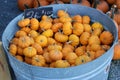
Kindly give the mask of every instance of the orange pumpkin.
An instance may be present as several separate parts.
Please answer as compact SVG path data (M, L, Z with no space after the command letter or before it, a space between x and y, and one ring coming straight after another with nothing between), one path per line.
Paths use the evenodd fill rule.
M16 55L15 58L20 61L23 62L24 60L22 56L18 55Z
M15 37L18 37L27 36L27 33L21 30L20 30L15 33Z
M70 35L72 32L72 26L71 22L65 22L63 25L62 29L64 34L66 35Z
M85 54L86 48L85 46L79 46L81 47L77 47L75 50L75 54L76 52L77 56L81 56L81 55Z
M73 25L73 34L80 36L84 31L84 27L81 23L75 22Z
M17 47L17 54L19 55L23 55L23 48L19 47Z
M69 42L72 46L76 46L79 45L79 37L77 35L73 34L72 33L69 37Z
M70 67L70 64L65 60L57 60L55 63L55 68L65 68Z
M89 24L90 22L90 17L86 15L85 14L82 18L82 19L83 22L81 23L85 24Z
M37 66L44 66L45 64L45 58L41 55L36 55L32 57L32 65Z
M39 34L37 31L33 30L32 30L28 33L28 37L29 36L33 38L36 38Z
M88 32L91 33L92 32L92 28L91 28L90 24L83 24L84 28L84 32Z
M31 45L31 41L30 37L26 36L23 36L19 38L18 42L18 46L22 48L23 48L27 47Z
M73 22L77 22L82 23L82 17L80 15L76 15L72 17Z
M56 40L53 38L47 38L48 44L49 45L51 45L56 44Z
M49 50L47 51L56 50L60 50L61 51L62 50L62 46L55 44L51 44L53 45L48 45L47 49Z
M45 6L49 5L49 2L46 0L34 0L33 3L33 7L36 8L41 6Z
M17 53L17 46L14 44L10 44L9 49L9 53L10 51L11 55L15 56Z
M41 29L42 29L46 30L51 28L52 27L52 23L50 21L42 20L41 20L39 24Z
M43 57L44 57L46 62L48 63L52 63L52 61L49 56L49 52L45 51L43 55Z
M39 45L43 47L47 46L47 37L43 35L40 35L35 38L35 42L39 44Z
M58 50L51 50L49 53L49 55L50 59L54 61L59 60L61 60L63 56L62 52Z
M77 53L71 52L70 51L69 56L68 54L65 58L70 64L74 64L76 59L78 56L75 54Z
M32 58L30 57L26 57L25 55L25 59L24 57L26 63L28 64L32 64Z
M9 42L12 44L18 45L18 41L19 39L15 37Z
M80 37L80 39L79 39L81 44L83 45L87 45L88 43L88 41L90 37L90 33L88 32L83 32Z
M97 58L101 56L105 53L105 50L101 49L102 50L97 50L95 54L95 58Z
M95 53L97 52L92 51L88 51L84 54L86 55L92 59L93 61L95 58Z
M34 43L33 45L32 43L32 48L33 46L36 50L38 55L44 54L43 53L43 49L38 43Z
M98 36L94 35L91 35L88 41L89 46L90 45L95 44L101 44L101 42Z
M27 33L27 34L32 30L28 27L25 27L21 28L21 31L23 31Z
M29 25L30 23L30 19L28 18L24 18L26 19L23 19L19 21L18 22L18 26L22 28ZM23 0L21 0L21 1L22 1Z
M49 29L45 30L43 33L42 31L42 35L46 36L47 37L52 37L53 36L53 32L52 29Z
M91 58L86 55L83 55L79 56L77 59L76 57L75 64L75 65L79 65L84 64L91 61Z
M102 44L109 45L112 43L114 38L111 32L107 31L103 31L100 35L100 40Z
M33 7L32 2L33 4L33 0L17 0L17 2L19 9L23 11L24 10L26 9L25 5L26 5L30 8L32 8Z
M36 18L32 18L30 21L30 28L33 30L38 30L39 26L39 22Z
M117 60L120 59L120 42L118 42L114 47L114 51L113 60Z
M57 32L62 28L63 24L59 22L55 23L54 23L51 28L53 32Z
M32 57L36 55L37 53L36 49L33 47L27 47L23 49L23 54L27 57Z
M60 32L56 32L54 36L56 41L62 42L66 42L68 40L68 36L63 34Z

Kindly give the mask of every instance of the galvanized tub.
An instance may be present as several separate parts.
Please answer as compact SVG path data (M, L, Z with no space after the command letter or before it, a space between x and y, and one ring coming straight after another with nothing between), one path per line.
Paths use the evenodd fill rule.
M73 15L79 14L83 16L83 15L87 15L90 16L90 17L93 22L96 21L97 21L103 24L105 29L110 31L114 35L114 39L113 44L112 44L110 49L103 55L97 59L90 62L86 64L81 65L67 68L52 68L38 67L27 64L23 62L21 62L16 59L12 56L10 54L7 49L9 45L9 42L13 37L15 33L19 28L18 29L17 23L22 17L23 14L22 14L18 16L9 23L4 32L2 37L3 47L9 59L9 61L12 67L15 74L17 80L107 80L109 72L110 65L113 55L113 49L115 44L116 44L118 36L117 34L117 30L114 23L113 22L108 16L99 11L95 9L83 6L71 4L58 4L56 5L45 6L48 7L53 7L53 11L54 15L55 16L58 10L61 9L66 10L67 8L67 12L72 16ZM40 8L42 8L41 6Z

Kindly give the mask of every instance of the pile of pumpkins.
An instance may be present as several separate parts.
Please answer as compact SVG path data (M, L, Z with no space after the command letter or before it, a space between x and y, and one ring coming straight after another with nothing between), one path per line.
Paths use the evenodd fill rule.
M113 5L116 5L116 10L115 10L112 18L115 23L118 30L118 43L115 47L113 60L115 60L120 59L120 48L119 50L120 46L120 41L119 43L120 37L120 0L18 0L18 6L20 10L24 10L26 9L25 4L30 8L36 8L42 6L46 6L52 4L76 4L85 6L94 8L101 11L102 12L106 14L107 12L111 12L111 8L113 8Z
M113 43L114 38L111 32L105 30L103 25L99 22L91 22L91 20L89 16L85 15L84 16L78 15L70 16L66 11L62 10L58 10L57 15L58 16L57 18L53 18L50 16L44 15L42 16L40 21L39 21L35 18L30 18L32 19L26 18L18 21L18 25L20 29L14 34L14 36L10 42L9 46L9 50L10 54L20 61L25 62L31 65L36 66L46 67L59 68L63 68L80 65L80 64L84 64L91 61L96 59L105 53L110 48Z

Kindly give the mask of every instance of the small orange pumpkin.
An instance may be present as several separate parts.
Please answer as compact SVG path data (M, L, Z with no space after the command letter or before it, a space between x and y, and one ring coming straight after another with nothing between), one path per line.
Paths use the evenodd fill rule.
M66 60L57 60L55 63L55 68L65 68L70 67L69 61L68 63Z
M27 36L27 33L21 30L19 30L15 33L15 37L18 37Z
M66 35L70 35L72 32L72 26L71 22L65 22L63 25L62 29L64 34Z
M44 54L43 53L43 49L38 43L34 43L33 45L32 43L32 48L33 46L36 50L38 55Z
M75 50L75 54L76 52L77 56L81 56L81 55L85 54L86 47L84 46L79 46L81 47L77 47Z
M58 32L54 34L56 35L54 37L56 38L54 39L60 42L66 42L68 40L68 36L61 33L62 32Z
M38 30L39 26L39 22L36 18L32 18L30 21L30 28L33 30Z
M31 45L31 41L30 37L26 36L23 36L19 38L18 42L18 46L22 48L23 48L27 47Z
M18 55L16 55L15 58L20 61L23 62L24 60L22 56Z
M114 38L111 32L107 31L103 31L100 35L100 40L102 44L109 45L112 43Z
M22 28L29 25L30 23L30 19L28 18L24 18L26 19L23 19L19 21L18 22L18 26ZM21 1L22 1L23 0L21 0Z
M36 55L37 53L36 49L33 47L27 47L23 49L23 54L27 57L32 57Z
M10 44L9 49L9 53L10 51L11 55L15 56L17 53L17 46L14 44Z
M61 60L63 56L62 52L58 50L51 50L49 53L49 55L50 59L54 61L59 60Z
M47 46L47 37L43 35L40 35L35 38L35 42L42 46L43 47Z
M32 65L37 66L42 66L42 68L45 64L45 58L41 55L36 55L32 57Z

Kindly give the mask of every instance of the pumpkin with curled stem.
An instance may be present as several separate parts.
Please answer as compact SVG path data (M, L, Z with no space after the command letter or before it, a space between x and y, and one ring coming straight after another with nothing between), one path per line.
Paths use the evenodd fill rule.
M73 24L73 34L80 36L84 31L84 27L83 24L76 22Z
M75 61L75 65L77 66L78 65L84 64L91 61L91 58L86 55L82 55L78 57L77 57Z
M68 40L68 36L63 34L60 32L56 32L54 38L55 36L55 40L61 42L66 42Z
M32 57L32 65L37 66L42 66L43 67L44 66L46 61L45 62L45 58L41 55L36 55Z
M28 18L23 19L18 21L18 26L21 28L28 26L30 23L30 19Z
M77 35L73 34L72 33L69 37L69 39L68 44L69 42L72 46L76 46L79 45L79 37Z
M83 45L87 45L88 43L88 41L91 35L89 32L83 32L80 37L80 39L79 39L81 44Z
M49 56L52 61L61 60L63 56L62 52L59 50L56 49L54 50L49 51Z
M32 57L36 55L37 53L36 49L33 47L27 47L23 49L23 52L24 56L28 57Z
M108 45L112 44L113 40L114 40L114 38L111 32L107 31L103 31L100 35L100 40L102 44Z
M35 38L35 42L39 44L42 48L43 47L47 46L47 37L43 35L40 35Z
M27 47L31 45L31 41L30 37L26 36L21 36L23 37L19 37L18 42L18 46L22 48L23 48Z
M70 67L70 65L68 61L66 60L57 60L55 63L55 68L65 68Z
M9 49L9 53L10 51L11 55L15 56L17 53L17 46L14 44L10 44Z
M63 25L62 29L64 34L66 35L70 35L72 32L72 26L71 22L65 22Z
M39 26L39 22L36 18L32 18L30 21L30 28L33 30L38 30Z

